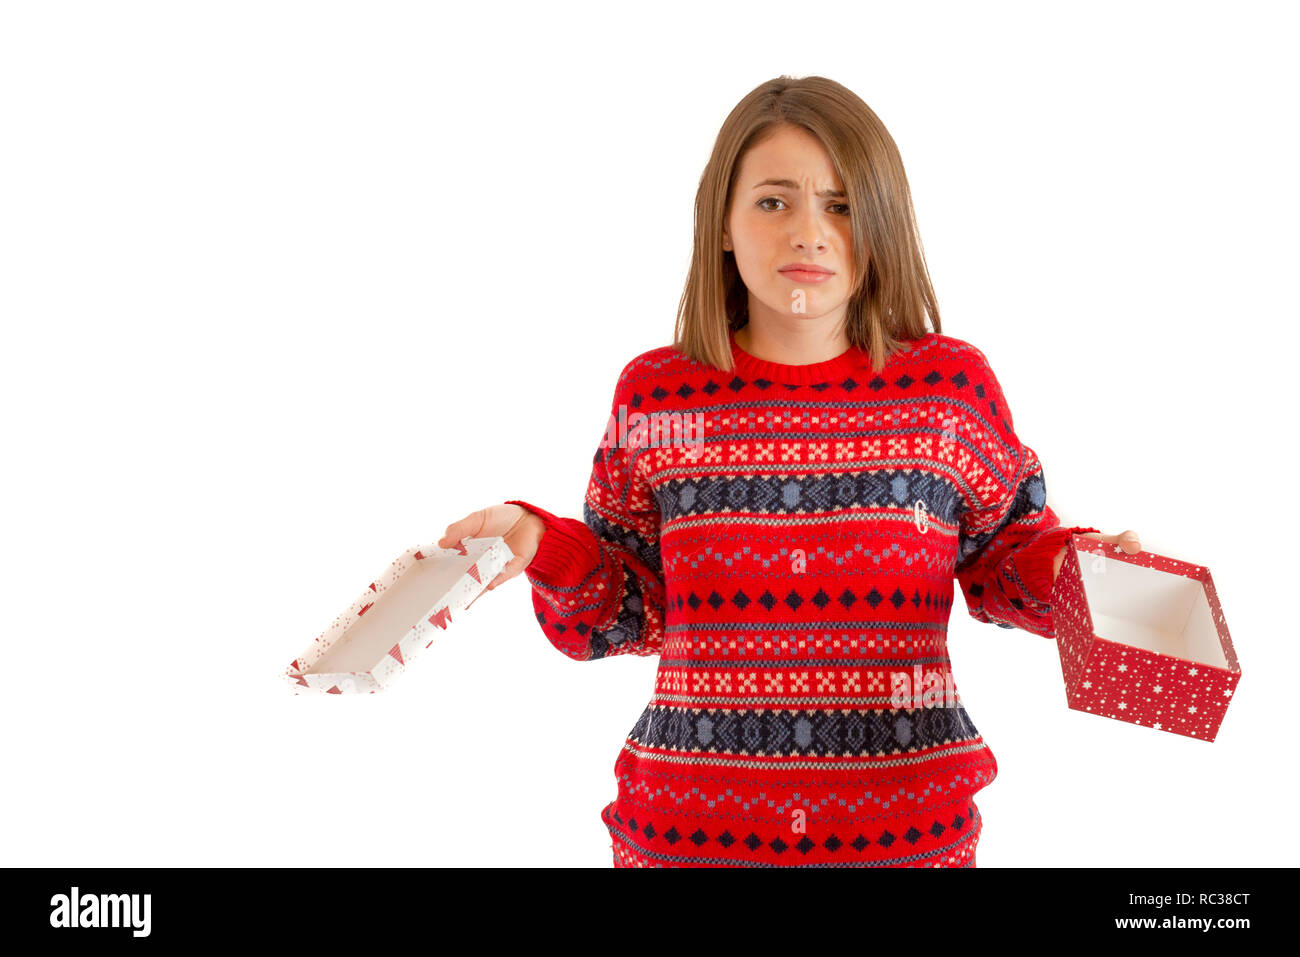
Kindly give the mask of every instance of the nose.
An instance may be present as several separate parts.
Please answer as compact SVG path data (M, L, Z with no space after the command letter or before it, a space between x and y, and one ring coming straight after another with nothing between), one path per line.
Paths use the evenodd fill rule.
M801 252L814 251L824 251L826 247L825 230L816 212L810 203L805 205L803 214L793 220L791 239L792 246Z

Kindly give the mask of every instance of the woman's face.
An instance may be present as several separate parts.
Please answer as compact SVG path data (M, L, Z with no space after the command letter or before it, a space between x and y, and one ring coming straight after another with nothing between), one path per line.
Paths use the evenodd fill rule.
M828 153L817 139L802 128L784 126L743 155L724 230L724 248L733 251L741 278L747 288L751 323L756 316L785 323L825 319L835 325L843 318L852 286L852 240L849 212L841 183ZM798 271L799 264L810 264L830 274Z

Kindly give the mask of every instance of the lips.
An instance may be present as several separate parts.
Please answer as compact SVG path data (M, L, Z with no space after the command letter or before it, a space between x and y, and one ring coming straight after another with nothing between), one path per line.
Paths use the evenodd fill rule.
M779 268L779 272L791 272L814 273L830 275L834 272L819 265L801 263L791 263Z
M782 276L793 283L801 285L816 285L826 283L833 277L834 273L824 268L807 264L790 264L778 270Z

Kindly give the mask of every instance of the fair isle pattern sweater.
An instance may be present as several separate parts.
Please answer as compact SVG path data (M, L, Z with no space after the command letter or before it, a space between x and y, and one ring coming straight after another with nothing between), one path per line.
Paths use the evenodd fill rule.
M631 729L614 766L618 796L602 810L618 866L970 866L983 823L972 796L996 777L998 763L957 696L945 640L956 580L975 619L1051 638L1052 560L1071 533L1097 528L1058 528L1036 454L1018 439L1001 389L982 351L960 340L932 332L892 356L879 374L861 349L809 366L759 360L731 341L736 368L728 374L664 346L635 357L619 375L606 434L596 452L581 522L520 501L546 524L539 550L526 569L537 620L550 643L576 661L590 661L623 655L660 656L654 693ZM636 412L663 429L673 427L673 412L701 432L636 430Z

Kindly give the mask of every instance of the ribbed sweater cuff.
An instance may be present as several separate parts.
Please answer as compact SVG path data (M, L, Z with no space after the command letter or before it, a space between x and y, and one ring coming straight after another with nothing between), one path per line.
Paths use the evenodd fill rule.
M1016 551L1014 562L1018 575L1031 596L1045 604L1050 604L1054 584L1053 565L1055 556L1068 542L1073 534L1101 531L1091 527L1058 527L1046 531L1031 543Z
M542 508L521 500L509 500L504 504L516 504L535 514L543 521L545 529L537 552L525 569L525 575L532 584L552 588L572 587L580 584L601 562L600 546L590 528L583 522L576 519L559 517Z

